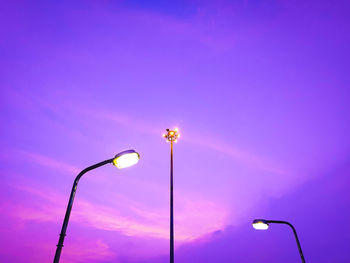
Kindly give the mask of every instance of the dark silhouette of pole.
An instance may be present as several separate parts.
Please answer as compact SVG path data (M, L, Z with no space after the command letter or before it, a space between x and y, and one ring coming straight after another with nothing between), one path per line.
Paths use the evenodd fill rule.
M60 235L59 240L56 251L54 261L52 262L56 263L60 262L59 261L63 245L65 236L66 236L66 232L70 215L72 209L73 203L79 180L85 173L89 171L104 165L113 162L114 158L113 158L98 163L94 165L88 167L80 172L77 176L74 181L69 200L64 219Z
M167 134L163 134L163 137L167 139L167 141L171 143L170 167L170 263L174 263L174 222L173 217L174 219L173 206L173 142L176 142L177 140L180 136L177 132L178 132L178 129L171 130L167 129L166 130Z
M171 141L171 169L170 174L171 172L170 179L170 263L174 263L174 232L173 213L173 141Z
M302 251L301 246L299 239L297 235L297 233L293 225L290 223L286 221L270 220L266 220L267 223L272 223L285 224L291 227L293 231L297 244L300 256L303 263L305 263L305 259Z

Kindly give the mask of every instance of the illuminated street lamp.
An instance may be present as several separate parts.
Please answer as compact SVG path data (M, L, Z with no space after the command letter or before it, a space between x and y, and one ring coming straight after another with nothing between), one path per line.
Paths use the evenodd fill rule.
M140 156L136 151L132 150L129 150L118 153L115 157L98 163L88 167L81 171L77 176L74 181L69 200L63 224L61 231L60 236L55 255L54 263L58 263L59 261L67 228L70 215L73 204L74 198L79 180L85 173L89 171L97 168L109 163L113 163L116 167L120 169L128 167L133 165L137 163L140 158Z
M269 220L261 219L255 219L252 224L255 229L258 230L267 230L269 226L269 224L273 223L284 224L285 224L291 227L293 231L298 247L302 262L305 263L305 260L301 247L297 234L297 233L294 227L291 223L284 221Z
M178 133L178 129L176 128L173 130L166 129L166 133L162 136L168 140L166 141L171 143L171 153L170 182L170 263L174 263L174 233L173 212L173 142L177 143L177 139L181 136Z

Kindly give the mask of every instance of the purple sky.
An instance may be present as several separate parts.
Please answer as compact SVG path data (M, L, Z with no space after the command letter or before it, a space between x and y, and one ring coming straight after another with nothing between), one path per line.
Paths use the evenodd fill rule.
M53 258L73 180L80 170L130 148L139 151L141 161L130 169L118 170L110 164L84 175L79 185L60 262L164 263L169 261L169 146L161 136L166 128L180 127L181 138L175 146L175 259L176 263L247 262L293 263L300 260L293 234L287 226L271 225L268 231L255 231L250 224L253 219L261 218L290 221L296 227L307 262L324 263L350 263L350 136L350 3L346 1L273 1L149 1L1 1L0 16L0 84L1 90L0 169L1 173L0 196L0 262L51 262Z

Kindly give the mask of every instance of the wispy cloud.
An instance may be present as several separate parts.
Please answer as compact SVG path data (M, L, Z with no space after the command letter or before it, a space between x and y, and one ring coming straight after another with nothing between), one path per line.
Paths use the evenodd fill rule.
M6 242L6 249L1 251L1 255L0 258L9 263L9 261L5 260L6 256L10 256L12 258L11 262L51 262L55 254L56 235L48 236L47 232L42 236L35 238L35 242L32 242L33 233L31 229L22 229L20 233L16 232L12 232L12 237L7 237L2 236L0 242L3 247L4 243L1 242ZM67 263L81 263L106 261L119 263L120 261L117 254L107 242L100 238L95 238L89 237L89 238L78 236L70 236L70 240L65 239L67 244L69 240L69 245L65 246L61 255L60 261ZM14 237L16 234L22 238L20 243L18 237ZM26 239L27 242L22 242Z
M19 150L18 153L23 156L25 160L33 162L41 166L42 166L69 173L74 174L76 174L82 170L74 166L47 156L37 153L27 151Z
M85 200L76 201L72 220L89 225L99 229L120 231L129 236L147 236L157 238L168 238L168 207L160 209L155 209L147 205L135 201L123 195L119 194L112 197L119 202L123 207L123 211L128 211L128 214L121 214L117 207L97 205ZM220 229L226 224L227 210L223 206L201 197L176 192L178 208L175 221L177 226L176 237L178 241L191 240L197 238L206 233ZM44 200L38 207L21 207L14 205L15 212L16 216L22 220L51 221L55 221L62 216L62 208L66 206L67 197L50 188L45 190L21 185L13 185L13 187ZM26 159L39 165L72 174L78 173L79 169L69 164L41 154L24 151L19 151ZM147 184L147 188L159 190L160 186L147 182L137 181L136 184ZM196 223L201 221L201 225Z
M181 137L181 139L189 143L198 145L224 154L235 160L239 161L243 164L247 166L253 167L274 173L283 175L289 173L273 161L264 158L254 153L229 144L219 137L208 136L201 134L196 134L186 131L186 134ZM153 124L147 123L139 119L115 112L104 110L93 111L80 107L79 109L80 113L98 119L104 119L126 127L132 129L137 130L145 134L160 136L161 132L165 129L160 124L152 123Z
M210 137L196 134L194 137L191 133L187 135L188 142L197 144L208 148L224 154L228 156L233 159L240 161L242 164L255 167L256 169L260 169L266 171L272 172L272 173L284 175L288 173L288 172L272 161L262 157L256 154L239 148L231 145L225 142L219 138Z
M92 110L81 106L79 107L73 107L72 110L77 112L85 116L89 116L90 118L101 119L126 127L133 130L137 130L145 134L150 134L152 135L157 134L159 137L161 133L165 128L158 124L150 123L122 113L118 112L101 109L96 109Z
M48 100L37 94L26 94L25 100L33 107L37 107L40 109L46 109L54 113L62 119L69 115L79 116L83 119L105 120L116 125L125 127L131 130L136 130L146 135L159 136L164 130L162 123L151 123L142 119L120 112L108 110L102 108L94 109L89 108L82 104L70 103L65 102L64 112L62 112L62 106L56 103L47 103ZM194 134L189 130L193 129L187 129L181 138L181 140L222 153L246 166L282 175L289 173L276 162L246 149L230 144L219 136L211 136L203 134ZM22 152L34 161L39 162L43 165L64 169L77 172L75 167L70 168L66 165L61 165L58 161L50 160L46 157L36 153ZM63 127L66 133L75 138L82 138L79 131L70 129L68 132L67 127ZM20 94L15 93L14 96L20 97ZM62 125L58 123L56 125Z
M62 257L67 263L71 263L95 261L104 260L102 261L110 260L117 263L120 262L116 257L116 254L111 250L110 246L101 239L93 240L87 240L85 239L81 242L75 242L70 244L69 248L66 248Z
M130 213L123 212L119 212L118 208L104 205L98 205L82 199L76 200L74 207L74 212L71 217L71 221L99 229L113 231L117 231L127 236L167 239L169 235L168 224L168 209L153 209L145 205L132 201L128 202L128 198L123 198L124 206L128 207ZM175 224L176 223L177 229L175 237L177 241L186 241L195 239L210 232L223 228L226 222L226 210L213 202L204 199L190 200L186 198L178 198L178 203L181 204L182 209L177 211ZM27 207L23 205L11 205L12 216L23 221L55 222L62 217L66 205L67 197L57 193L54 189L48 188L44 190L25 186L13 186L22 191L41 199L37 206ZM7 210L2 207L3 211Z

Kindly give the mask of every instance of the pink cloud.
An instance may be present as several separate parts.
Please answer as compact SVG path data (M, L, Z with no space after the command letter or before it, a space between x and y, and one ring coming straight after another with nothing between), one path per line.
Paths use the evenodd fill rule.
M145 134L150 134L152 135L157 134L161 135L162 130L164 130L160 125L156 125L144 122L143 120L132 117L119 112L105 110L101 109L97 109L91 110L81 106L82 107L72 107L72 110L77 112L85 116L89 116L90 118L101 119L107 120L113 123L124 126L130 129L137 130Z
M284 175L289 172L286 171L277 164L272 161L254 154L254 153L243 150L229 144L217 138L207 136L199 134L194 135L188 134L183 139L190 143L194 143L208 148L224 154L228 156L233 159L241 161L244 165L271 172L277 174Z
M65 106L66 112L62 115L62 113L60 105L53 103L46 103L48 101L37 95L31 94L24 98L29 103L30 101L34 108L36 104L40 104L41 106L63 116L68 113L79 116L91 118L98 120L102 119L125 127L132 130L138 130L144 134L161 136L161 134L164 130L163 124L146 122L141 119L118 112L101 109L89 109L83 105L78 105L70 103ZM252 167L277 174L284 175L288 173L285 169L275 162L262 157L250 151L245 150L238 147L220 139L220 136L211 136L200 134L192 134L186 130L186 133L182 135L181 139L189 143L198 145L224 154L235 160L239 160L244 166ZM64 163L43 155L36 153L21 151L20 153L38 164L56 169L60 169L75 174L81 170L76 167ZM76 138L81 136L77 135L77 131L71 130L65 132ZM22 95L14 93L17 97ZM181 127L180 127L180 133L182 132ZM187 130L193 130L188 128Z
M25 160L34 162L42 166L68 173L73 174L77 174L82 170L72 165L66 163L41 154L20 150L17 152L25 158Z
M104 261L109 260L117 263L120 262L117 258L115 253L111 250L110 246L101 239L93 240L89 239L75 238L74 242L70 242L69 246L65 246L64 252L61 257L62 258L61 262L72 263L85 262L102 260Z
M56 245L58 240L56 238L57 236L52 229L46 229L45 233L35 233L35 231L32 227L32 225L19 229L15 229L11 228L1 235L0 240L0 245L7 248L1 251L0 258L4 258L4 256L11 258L11 262L35 263L38 262L52 262L55 254ZM117 255L106 241L96 238L83 236L70 235L70 237L65 239L65 245L61 256L60 263L98 262L108 260L116 263L120 262ZM35 238L35 242L33 242L33 235Z
M241 163L247 166L256 168L282 175L289 173L273 161L269 160L251 152L239 148L221 140L219 136L215 137L198 134L192 134L186 131L186 133L179 140L184 140L189 143L194 144L211 149L224 154L233 159L241 161ZM141 131L142 133L154 135L160 135L164 129L160 124L154 124L146 123L139 119L115 112L104 110L88 110L81 107L78 110L83 114L98 119L105 119L135 130ZM180 126L180 133L183 134Z
M116 203L122 202L124 207L122 214L117 207L113 207L104 205L98 205L82 199L77 200L76 199L70 221L98 229L112 231L117 231L127 236L156 238L157 239L168 239L169 235L168 222L169 221L168 208L155 209L128 199L124 197L122 200L116 200ZM227 214L227 210L211 201L193 196L189 197L185 194L179 194L177 200L178 207L182 207L176 213L176 240L179 242L187 241L195 239L209 232L223 228L226 222ZM35 206L28 207L23 205L15 204L10 205L12 216L22 221L55 222L59 221L63 218L67 200L67 196L56 193L54 189L48 188L44 190L25 186L14 186L18 189L42 200ZM3 203L3 211L7 210Z

